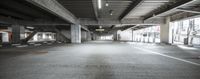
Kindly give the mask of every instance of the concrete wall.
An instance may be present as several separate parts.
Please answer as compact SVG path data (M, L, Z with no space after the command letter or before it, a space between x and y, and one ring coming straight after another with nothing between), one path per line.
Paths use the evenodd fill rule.
M88 41L92 40L92 36L90 32L83 30L81 32L81 41Z
M61 30L61 33L65 36L70 39L71 37L71 31L69 30Z
M71 31L69 30L61 30L61 33L66 37L69 39L71 39ZM57 33L56 36L56 41L65 42L71 42L69 41L68 41L61 35Z
M35 5L40 7L45 10L50 12L66 20L67 21L69 21L71 23L76 23L76 19L77 19L71 12L66 9L58 2L56 1L58 0L25 0Z
M21 40L25 38L25 30L24 26L18 25L12 25L12 42L16 44L21 42Z

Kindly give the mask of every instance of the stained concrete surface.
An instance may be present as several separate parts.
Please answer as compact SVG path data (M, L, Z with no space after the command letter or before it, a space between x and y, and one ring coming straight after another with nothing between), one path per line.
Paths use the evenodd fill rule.
M129 43L123 42L99 41L92 41L94 42L89 42L81 44L66 44L51 46L28 47L24 48L20 48L0 49L0 79L200 79L200 66L196 65L186 62L171 58L152 53L150 52L154 51L163 54L179 58L181 59L199 64L199 59L189 59L186 57L195 57L199 55L199 49L183 49L179 47L175 46L160 45L152 44ZM144 51L149 50L151 51Z

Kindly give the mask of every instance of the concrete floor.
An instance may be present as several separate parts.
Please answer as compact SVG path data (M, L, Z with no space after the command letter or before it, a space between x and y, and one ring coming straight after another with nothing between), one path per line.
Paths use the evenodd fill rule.
M198 48L194 48L181 46L177 46L159 45L154 44L132 43L119 42L101 41L96 41L92 42L89 42L81 44L73 44L49 46L30 47L24 48L20 48L0 49L0 79L200 79L200 61L198 57L200 55L200 51Z

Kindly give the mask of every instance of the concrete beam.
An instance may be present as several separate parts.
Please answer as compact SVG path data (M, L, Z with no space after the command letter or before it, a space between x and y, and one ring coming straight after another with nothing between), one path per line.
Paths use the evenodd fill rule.
M135 1L131 3L133 4L129 5L131 6L127 8L122 14L119 19L120 20L122 20L126 17L138 6L143 2L145 1L143 0L133 0Z
M104 19L99 19L99 21L98 21L94 19L84 18L80 18L79 21L80 25L111 25L109 26L114 25L122 25L120 24L129 25L144 24L163 24L165 22L163 18L156 18L144 21L144 20L138 18L124 19L123 21L112 19L108 19L102 18ZM43 20L32 21L20 20L7 17L1 16L0 17L0 23L7 24L14 24L25 25L29 25L33 26L38 25L42 26L45 25L43 26L47 25L51 26L60 25L70 25L69 23L57 21Z
M130 25L145 24L151 24L149 25L154 24L164 24L165 20L166 19L160 18L156 18L151 20L145 21L141 19L136 18L128 19L124 19L123 21L111 19L104 19L106 18L102 19L99 19L98 23L97 21L93 19L88 19L86 18L82 19L84 18L80 19L80 24L83 25L111 25L109 26L114 25Z
M82 26L80 27L86 31L90 32L90 31L86 26Z
M32 25L30 26L38 25L68 25L70 24L65 22L53 21L43 20L33 21L21 20L15 19L8 17L0 16L0 23L5 24L13 24L26 25Z
M131 28L132 29L139 27L141 26L139 25L137 25Z
M200 14L200 11L188 9L180 8L177 9L180 11L187 12L191 13Z
M152 11L152 12L148 14L145 16L144 15L144 20L146 20L154 18L158 16L162 16L160 15L165 16L167 16L172 13L176 12L176 9L182 7L195 1L197 0L182 0L178 2L177 2L172 5L164 6Z
M65 20L71 23L76 23L77 22L77 18L69 11L65 8L59 3L55 0L25 0L45 10L53 14L58 16L59 17L60 17Z
M122 28L122 31L135 27L135 25L130 25L132 26L126 26Z
M98 6L97 8L98 3L97 5L97 0L92 0L94 11L97 22L99 17L98 10Z
M13 10L0 8L0 13L3 14L9 15L22 18L23 19L32 19L34 17L29 16L19 13L18 13L14 11Z
M200 16L197 14L185 12L182 12L180 13L175 14L170 17L171 19L171 21L176 21L186 19L198 17Z

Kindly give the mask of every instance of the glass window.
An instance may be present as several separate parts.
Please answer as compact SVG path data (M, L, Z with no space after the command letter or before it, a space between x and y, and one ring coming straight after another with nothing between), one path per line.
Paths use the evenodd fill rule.
M195 18L194 27L195 32L196 31L200 31L200 18Z

